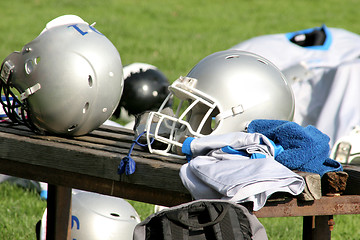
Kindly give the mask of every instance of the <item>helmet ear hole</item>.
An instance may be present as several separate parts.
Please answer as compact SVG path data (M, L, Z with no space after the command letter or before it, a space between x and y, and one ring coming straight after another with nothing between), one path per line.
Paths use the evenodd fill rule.
M196 114L192 113L194 114L189 115L189 119L188 120L193 129L193 130L197 130L200 126L200 132L202 135L208 135L212 133L216 128L218 125L215 120L215 115L216 117L219 113L219 112L218 108L215 108L212 112L207 118L208 119L204 119L206 112L196 112ZM203 121L205 121L202 127L201 125Z
M206 121L206 122L201 132L202 134L207 135L211 134L216 128L217 128L218 124L215 117L219 114L219 112L218 108L215 108L212 112L211 114Z
M28 73L28 75L32 73L39 63L40 61L40 57L35 57L37 58L33 58L26 60L25 65L25 71L27 75Z

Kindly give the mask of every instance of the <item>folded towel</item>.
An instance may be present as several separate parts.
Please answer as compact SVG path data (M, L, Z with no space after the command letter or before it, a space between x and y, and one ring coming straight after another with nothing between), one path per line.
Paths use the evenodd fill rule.
M342 167L340 163L334 160L329 158L330 150L329 142L330 138L313 126L303 127L294 122L279 120L271 120L260 119L254 120L248 125L247 131L250 133L261 133L276 143L282 146L284 150L275 159L280 163L293 170L317 173L321 176L327 172L334 171L342 171Z

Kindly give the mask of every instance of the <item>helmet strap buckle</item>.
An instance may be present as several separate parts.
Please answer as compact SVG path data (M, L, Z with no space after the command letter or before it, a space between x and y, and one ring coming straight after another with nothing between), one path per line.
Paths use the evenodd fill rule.
M239 114L242 114L245 110L245 109L241 103L240 105L232 107L228 110L222 112L215 117L215 121L218 122L221 120L225 119L229 117L235 116Z
M40 83L35 84L34 86L27 88L22 94L21 92L20 99L23 100L29 97L29 96L33 94L40 89L41 89L41 87Z

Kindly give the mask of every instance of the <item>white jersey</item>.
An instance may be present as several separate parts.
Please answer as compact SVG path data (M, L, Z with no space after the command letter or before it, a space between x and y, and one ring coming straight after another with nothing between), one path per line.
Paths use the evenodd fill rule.
M253 210L257 211L265 205L267 199L275 192L286 192L293 195L298 195L303 191L305 183L302 177L301 177L274 159L279 150L275 150L274 146L268 138L261 134L257 133L233 132L228 134L218 135L211 135L198 138L187 138L183 144L182 151L192 158L190 162L183 165L180 170L180 177L184 185L195 199L222 199L240 203L245 202L253 202Z
M360 83L359 79L360 75L360 35L348 31L343 29L333 28L327 28L324 24L322 27L303 30L290 33L266 35L253 38L240 43L231 48L255 53L264 57L273 62L284 74L292 84L295 97L295 112L294 121L304 126L312 125L319 129L330 137L330 146L332 146L336 140L343 136L348 135L355 126L360 124L360 108L357 104L359 101Z
M302 62L306 62L308 66L312 68L317 67L335 67L346 61L351 61L360 56L360 35L348 31L343 29L335 28L329 28L324 25L320 28L315 28L298 31L290 33L275 34L259 36L242 42L230 48L252 52L267 58L282 70L295 64ZM307 35L315 30L319 30L323 29L324 42L320 45L301 46L296 43L296 38L299 42L304 39Z

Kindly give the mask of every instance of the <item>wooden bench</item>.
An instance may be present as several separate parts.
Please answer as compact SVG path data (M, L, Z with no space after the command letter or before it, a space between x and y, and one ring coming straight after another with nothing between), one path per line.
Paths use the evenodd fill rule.
M48 183L48 226L47 233L48 239L70 239L69 233L71 196L71 189L74 188L143 202L167 206L172 206L193 200L191 196L182 184L179 175L179 169L185 161L151 154L141 147L135 146L132 156L136 163L136 172L129 176L117 174L117 168L122 158L127 155L133 139L133 132L127 129L104 126L84 136L71 138L35 134L23 126L18 126L7 123L0 123L0 173ZM349 182L356 187L344 195L321 196L321 184L319 175L301 173L307 183L306 191L300 197L282 196L275 196L270 199L265 207L254 214L258 217L275 217L304 216L303 233L303 239L331 239L332 215L360 214L360 195L357 191L360 180L357 178L359 171L355 166L344 170L349 174Z

